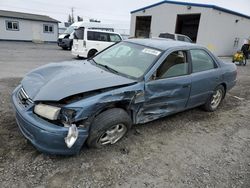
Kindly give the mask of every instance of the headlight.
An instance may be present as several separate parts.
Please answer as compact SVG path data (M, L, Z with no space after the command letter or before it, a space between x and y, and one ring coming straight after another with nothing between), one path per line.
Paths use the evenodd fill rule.
M53 106L43 104L39 104L35 106L34 111L36 114L41 116L50 120L57 120L58 118L58 116L60 112L61 108Z

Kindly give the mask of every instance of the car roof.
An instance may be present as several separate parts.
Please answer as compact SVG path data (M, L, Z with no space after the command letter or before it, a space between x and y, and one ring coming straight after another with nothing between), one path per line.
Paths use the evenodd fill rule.
M139 39L133 38L135 39L129 39L125 40L125 41L133 43L150 47L162 50L163 51L176 47L189 47L187 46L194 47L201 47L195 44L191 43L190 43L179 41L167 39L161 38L157 38L143 39Z

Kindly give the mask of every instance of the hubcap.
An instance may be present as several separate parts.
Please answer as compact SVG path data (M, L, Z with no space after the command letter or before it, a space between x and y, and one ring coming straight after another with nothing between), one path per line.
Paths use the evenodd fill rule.
M217 108L221 101L222 97L222 92L219 88L213 95L212 97L211 106L213 108Z
M103 133L98 142L102 145L113 144L114 144L122 138L125 134L127 130L127 127L123 124L118 124L109 129L104 133Z

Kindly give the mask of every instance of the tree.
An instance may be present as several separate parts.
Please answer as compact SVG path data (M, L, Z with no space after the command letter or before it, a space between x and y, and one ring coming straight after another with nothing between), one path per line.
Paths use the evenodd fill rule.
M70 14L69 14L68 18L68 22L70 23L74 23L72 21L72 18Z
M83 21L83 18L79 16L77 16L77 21Z

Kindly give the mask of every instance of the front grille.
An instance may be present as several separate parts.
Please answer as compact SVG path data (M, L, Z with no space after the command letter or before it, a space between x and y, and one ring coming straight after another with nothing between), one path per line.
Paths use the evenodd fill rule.
M32 104L33 102L29 97L26 92L25 92L23 88L21 88L18 92L17 96L21 103L25 106Z
M62 39L58 39L58 42L62 42Z

